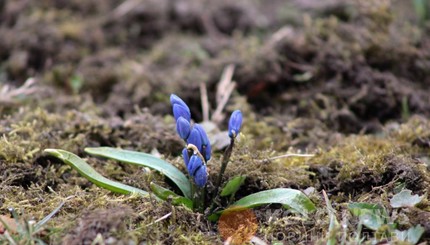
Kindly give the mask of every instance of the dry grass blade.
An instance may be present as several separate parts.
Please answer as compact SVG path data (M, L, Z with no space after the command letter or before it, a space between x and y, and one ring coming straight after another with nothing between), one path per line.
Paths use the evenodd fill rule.
M231 64L225 68L223 72L219 83L218 83L216 95L217 108L216 109L212 116L212 120L216 123L218 123L223 120L224 116L223 117L222 112L229 99L231 94L235 88L236 84L232 79L234 72L235 66Z
M151 223L147 225L147 227L159 222L165 219L166 219L172 215L172 212L169 212L169 213L163 216Z
M113 14L114 17L116 18L120 18L126 15L127 14L132 10L138 6L141 2L140 0L127 0L114 9Z
M40 90L39 89L39 88L33 86L36 84L36 79L32 78L30 78L26 80L26 81L22 86L17 88L13 88L7 85L3 86L0 91L0 104L15 104L15 98L19 96L25 96L33 94Z
M203 117L203 121L209 121L209 104L207 92L207 88L205 83L200 83L200 89L201 99L202 109Z

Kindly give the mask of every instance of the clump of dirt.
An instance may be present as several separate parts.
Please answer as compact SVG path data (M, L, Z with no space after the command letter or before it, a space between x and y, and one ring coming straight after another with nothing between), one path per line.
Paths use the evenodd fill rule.
M116 207L106 208L99 210L86 211L79 221L77 226L64 238L63 243L66 244L92 244L98 238L100 243L105 240L111 243L118 243L118 241L125 241L128 239L124 236L127 234L127 229L126 224L133 220L132 212L131 208L123 206ZM112 235L116 233L118 238Z
M316 178L320 180L321 187L333 193L341 192L355 195L359 193L371 191L373 187L387 184L393 181L401 182L405 184L407 188L417 191L422 191L427 190L428 181L429 181L425 162L416 158L426 151L414 143L414 139L410 138L412 133L418 128L426 127L428 122L418 118L413 118L406 124L402 125L402 130L392 134L388 133L384 137L368 136L353 136L346 138L336 146L326 152L322 152L318 155L310 160L311 165L310 170L316 173ZM417 126L417 119L422 123ZM423 131L421 135L427 135Z
M248 95L249 100L259 111L268 114L275 110L283 114L289 114L295 117L311 117L322 121L329 127L342 132L355 133L360 131L371 132L380 130L380 122L401 118L406 113L420 113L428 115L428 78L427 74L429 53L425 36L420 39L419 29L397 22L389 5L375 8L357 1L355 5L360 13L347 22L343 22L333 17L313 19L305 18L304 29L287 28L278 32L282 39L275 34L255 52L265 57L251 59L271 65L256 65L264 70L257 69L249 70L247 76L242 75L240 67L238 72L239 90ZM276 55L265 54L265 50L276 51ZM267 111L266 107L272 107L271 111ZM267 79L264 74L271 74Z

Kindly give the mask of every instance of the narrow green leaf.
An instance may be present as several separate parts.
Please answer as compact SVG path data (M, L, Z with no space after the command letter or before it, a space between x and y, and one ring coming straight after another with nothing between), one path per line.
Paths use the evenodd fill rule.
M224 196L228 196L233 194L237 192L241 185L243 185L244 182L246 178L246 176L237 176L235 177L229 181L227 183L223 189L220 195L224 197Z
M250 208L273 203L278 203L283 204L285 208L290 208L295 211L301 214L306 216L307 214L316 210L315 206L312 202L305 194L300 191L294 189L284 188L275 189L258 192L247 196L239 200L232 205L233 207L237 206L246 208Z
M170 190L167 189L156 184L152 182L151 181L150 187L154 194L158 197L163 200L166 200L171 199L173 205L183 205L187 207L192 210L193 208L193 201L185 197L178 195Z
M148 195L148 192L142 190L137 188L133 187L108 179L101 175L89 165L82 159L76 155L70 152L58 149L45 149L44 152L59 159L68 164L78 171L82 175L87 179L96 185L114 192L119 193L125 194L136 193L143 195Z
M119 149L108 147L98 147L96 148L85 148L85 152L94 155L108 158L127 163L148 167L156 170L160 172L173 181L187 198L191 198L191 192L190 183L187 177L178 169L171 164L159 158L153 156L149 154L138 152Z
M336 231L338 230L340 226L338 221L337 220L335 211L331 204L331 203L325 191L323 189L323 195L326 203L327 209L330 219L329 228L326 237L327 237L327 241L326 245L335 245L337 241L336 236L338 232Z

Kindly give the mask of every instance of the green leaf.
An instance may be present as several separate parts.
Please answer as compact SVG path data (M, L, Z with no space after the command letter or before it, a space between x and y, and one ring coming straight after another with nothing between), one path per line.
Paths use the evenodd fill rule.
M243 185L244 182L246 178L246 176L237 176L235 177L229 181L228 182L223 189L220 195L224 197L224 196L228 196L233 194L237 192L241 185Z
M220 217L222 212L216 212L211 214L206 218L210 221L213 222L219 221L218 220Z
M422 235L424 234L425 230L421 225L417 225L417 226L409 228L407 232L408 239L406 240L409 242L413 244L414 244L418 243Z
M348 205L348 208L353 215L359 217L361 223L368 228L375 231L379 229L379 228L387 223L387 218L388 216L386 210L381 206L377 204L365 203L352 203Z
M377 210L383 210L383 207L378 204L366 203L350 203L348 206L349 211L355 216L359 216L367 212L372 211L370 212Z
M286 208L290 208L295 211L301 214L306 216L307 214L316 210L315 206L309 198L305 194L300 191L294 189L284 188L275 189L258 192L247 196L239 200L231 206L236 207L250 208L273 203L278 203L282 204Z
M76 155L70 152L64 150L56 149L45 149L44 152L59 159L68 164L78 171L82 175L87 179L96 185L114 192L124 194L137 193L143 195L148 195L148 192L142 190L134 187L130 186L108 179L101 175L89 165L82 159Z
M337 220L335 211L332 206L330 201L325 191L323 189L323 195L326 203L327 209L330 219L329 228L327 234L327 241L326 245L335 245L337 241L336 236L338 232L337 232L340 226L338 221Z
M151 181L150 187L154 194L158 197L163 200L167 200L169 199L171 200L173 205L183 205L187 207L192 210L193 208L193 201L185 197L178 195L170 190L167 189L156 184L152 182Z
M395 230L396 236L396 238L400 241L406 241L412 244L417 244L425 231L425 230L421 225L417 225L417 226L409 228L408 230L402 231L399 230Z
M160 172L173 181L187 198L191 198L191 185L189 181L185 175L178 169L171 164L159 158L153 156L149 154L138 152L119 149L108 147L98 147L96 148L85 148L85 152L94 155L108 158L127 163L148 167L156 170Z
M404 189L399 193L395 195L390 199L390 203L393 208L408 207L413 207L422 201L423 197L421 196L415 195L411 195L412 191L410 190Z

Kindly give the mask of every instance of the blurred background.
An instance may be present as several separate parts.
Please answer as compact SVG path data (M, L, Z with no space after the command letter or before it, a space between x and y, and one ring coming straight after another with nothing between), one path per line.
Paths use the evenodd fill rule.
M425 0L350 0L346 1L334 0L319 1L303 0L242 1L150 0L50 1L8 0L0 2L0 85L3 89L0 100L0 108L3 113L31 100L30 107L40 106L53 111L71 108L78 109L93 103L105 115L123 117L134 110L134 106L147 107L153 114L165 114L169 112L167 95L175 92L197 107L191 109L197 119L202 120L200 104L199 85L205 82L212 110L215 105L215 89L224 68L231 63L235 66L233 79L237 84L237 93L244 98L259 115L279 114L291 118L299 117L314 118L331 128L349 133L378 130L379 123L405 118L412 113L430 115L429 76L430 71L428 26L429 14L429 2ZM17 91L30 78L29 84Z

